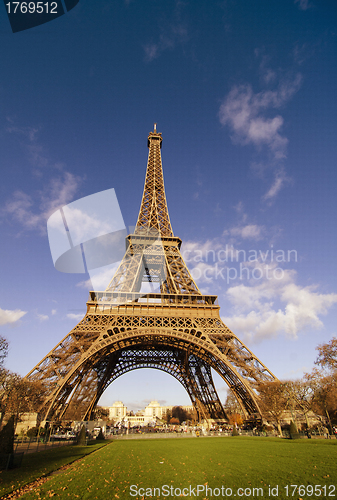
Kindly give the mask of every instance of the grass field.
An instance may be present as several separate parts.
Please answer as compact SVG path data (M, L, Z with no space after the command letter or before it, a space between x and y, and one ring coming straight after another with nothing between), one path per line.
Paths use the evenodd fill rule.
M98 499L152 499L175 498L185 494L185 498L227 498L232 496L282 498L337 498L335 486L337 482L337 440L283 440L275 438L258 438L242 437L214 438L116 441L77 462L60 474L53 476L44 484L20 498L27 499L61 498ZM299 491L290 485L303 485ZM288 484L288 494L285 488ZM269 486L274 489L269 491ZM275 489L278 485L278 493Z

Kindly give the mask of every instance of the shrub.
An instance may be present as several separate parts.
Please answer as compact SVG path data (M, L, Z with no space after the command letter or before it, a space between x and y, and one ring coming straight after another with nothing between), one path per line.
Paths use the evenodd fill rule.
M98 435L97 434L96 440L104 440L105 438L104 434L103 433L102 428L101 428Z
M82 445L86 445L86 430L84 425L83 424L77 438L77 445L84 446Z
M33 427L29 429L28 429L27 433L27 437L32 438L32 437L36 437L38 433L39 428L37 427Z
M300 438L297 428L294 422L292 421L291 420L289 431L291 440L292 439L296 439Z

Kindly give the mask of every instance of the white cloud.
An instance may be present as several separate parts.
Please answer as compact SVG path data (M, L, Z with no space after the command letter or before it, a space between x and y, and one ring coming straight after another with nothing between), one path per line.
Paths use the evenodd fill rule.
M187 38L187 29L181 24L177 24L175 25L171 25L169 28L162 32L157 43L149 43L144 46L145 58L146 62L150 62L160 56L162 52L168 49L173 49L176 45L184 42Z
M247 225L234 227L228 230L224 231L223 235L230 235L234 237L239 237L245 239L260 240L264 237L265 230L264 226L260 226L255 224L249 224Z
M8 127L7 125L6 131L11 134L15 134L19 139L20 145L27 153L29 163L32 165L34 175L41 176L42 171L46 168L54 167L59 168L63 166L58 163L53 163L49 158L44 146L38 141L39 128L29 126L25 127L16 124L14 119L10 117L7 117Z
M295 0L294 3L297 4L297 3L299 4L298 6L300 10L306 10L312 7L312 4L309 3L309 0Z
M211 265L204 262L198 262L190 271L193 279L198 283L198 286L203 283L205 284L213 283L216 272L217 269L215 265Z
M158 57L159 53L159 44L157 44L151 43L153 44L148 44L144 46L145 57L146 61L148 61L149 62Z
M285 334L289 338L296 339L299 333L309 329L318 329L324 326L319 316L326 315L328 311L337 301L337 293L325 294L319 293L316 286L301 287L295 283L296 274L295 270L283 270L283 275L279 272L275 275L282 279L277 279L272 272L276 267L276 263L270 265L269 279L257 280L251 280L249 285L242 284L231 287L227 290L226 295L233 308L233 315L222 318L224 322L239 336L248 341L259 341L265 338L270 338ZM259 262L256 267L263 267Z
M182 247L181 252L183 258L188 265L192 260L195 262L200 262L204 258L212 257L213 253L222 247L221 242L216 238L212 240L207 240L204 242L187 241L183 243Z
M35 176L42 177L44 172L55 171L59 173L47 183L42 190L36 191L33 197L22 191L15 191L4 207L0 212L1 217L7 216L18 222L27 229L34 230L39 230L44 234L46 230L46 221L51 214L59 208L72 200L81 180L80 178L64 170L63 166L60 162L56 162L51 159L44 146L38 141L39 129L35 127L28 127L18 126L11 117L7 117L8 124L6 131L17 136L19 145L23 148L27 155L29 163L34 167L32 171Z
M63 177L53 178L47 187L42 194L41 199L41 206L45 214L45 217L48 217L54 211L70 202L73 198L76 192L81 181L79 177L75 176L69 172L64 172Z
M299 89L301 85L302 77L299 72L295 77L282 79L276 89L272 90L268 89L255 94L250 84L235 85L224 100L220 107L219 118L222 124L228 126L232 134L231 138L233 142L243 145L253 145L258 152L266 151L271 159L271 165L274 170L274 182L262 199L270 202L280 191L288 179L283 170L279 165L286 158L288 141L282 132L284 120L280 113L275 111L282 107ZM265 67L266 56L264 57L260 66L263 76L263 84L273 83L276 78L276 73ZM253 167L254 171L261 177L267 167L260 162L254 162ZM257 56L259 51L255 51Z
M171 21L166 21L164 25L160 26L160 34L157 42L152 42L144 45L143 47L145 54L145 59L148 63L157 58L166 50L173 49L178 45L184 43L188 38L188 32L185 21L184 23L181 18L183 3L177 0L173 13L173 17Z
M90 214L80 209L67 206L66 209L66 220L70 230L73 241L82 242L92 238L107 234L113 231L113 218L114 214L105 214L107 220L102 220L102 214Z
M0 308L0 326L7 324L11 324L16 322L20 320L27 312L19 310L20 309L12 310L4 310Z
M280 170L276 172L274 181L272 185L262 198L266 201L273 199L279 192L283 187L286 182L290 182L290 180L286 175L283 169L280 169Z
M275 159L281 159L286 157L287 138L281 135L281 130L283 123L283 118L279 114L271 118L264 115L267 110L280 108L286 102L291 98L294 93L298 91L301 83L301 75L297 74L293 80L284 80L276 90L266 90L259 93L254 93L250 85L246 85L234 86L222 104L219 112L220 122L224 125L228 125L233 133L232 137L233 141L243 144L252 144L260 150L264 145L271 151Z
M240 250L234 245L229 245L219 237L201 244L190 241L183 244L182 253L186 263L199 288L205 285L205 293L222 293L226 285L231 284L224 295L232 306L223 321L243 340L251 343L279 336L296 339L299 334L314 329L320 329L324 327L322 319L337 302L337 293L320 293L317 286L301 286L296 283L297 274L294 269L289 269L289 263L294 262L288 252L274 248L247 250ZM234 228L228 233L237 237L248 236L258 237L266 232L265 228L248 224L242 227ZM254 257L250 261L251 251ZM244 207L240 206L240 214Z
M13 195L12 199L6 203L5 208L1 211L2 215L6 214L10 216L15 220L19 222L24 226L29 229L35 228L39 224L41 216L38 214L33 213L31 208L33 204L31 197L25 193L21 191L16 191Z
M56 309L52 309L51 312L52 315L56 315L57 311Z
M11 117L7 117L8 126L6 127L6 131L11 134L15 134L19 139L19 143L27 155L29 162L33 168L32 173L39 177L44 174L43 172L46 168L51 169L63 170L63 165L59 162L54 162L49 156L44 145L39 142L39 128L31 126L24 127L16 124L14 119Z
M121 262L116 262L100 268L97 268L89 271L90 278L87 280L79 282L77 286L85 289L91 291L104 291L107 287L112 279L120 263Z
M83 313L78 314L72 313L68 313L67 316L68 319L75 319L76 321L80 321L82 318L83 320L83 318L85 314Z
M64 172L62 177L52 179L42 192L38 192L35 198L38 200L38 207L35 207L32 197L21 191L14 192L13 196L5 205L1 212L2 217L7 216L20 223L25 229L32 230L38 230L44 234L46 231L46 222L49 216L57 209L68 203L73 199L74 195L78 188L81 179L68 172Z
M41 321L39 322L43 322L49 320L49 316L48 315L38 314L37 313L38 319Z

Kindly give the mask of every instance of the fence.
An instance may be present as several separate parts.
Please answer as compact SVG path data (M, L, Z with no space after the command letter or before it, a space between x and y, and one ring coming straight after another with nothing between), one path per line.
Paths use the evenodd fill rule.
M16 439L14 442L14 453L20 452L27 453L35 452L44 450L56 447L70 445L75 443L75 438L71 438L63 439L51 437L49 440L45 441L40 437L36 437L28 438L24 437L21 439Z

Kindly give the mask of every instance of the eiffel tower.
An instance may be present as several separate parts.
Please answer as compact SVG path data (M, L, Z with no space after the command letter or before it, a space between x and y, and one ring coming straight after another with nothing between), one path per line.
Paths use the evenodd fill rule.
M166 201L161 158L162 134L156 132L156 125L148 137L149 152L143 196L135 231L126 238L126 253L106 290L89 292L86 315L54 349L27 375L27 379L40 381L44 387L44 401L38 412L42 421L90 420L100 398L109 385L124 373L141 368L154 368L169 373L181 383L188 393L200 420L225 419L226 415L214 385L211 368L219 374L234 394L246 417L259 418L261 414L257 389L259 383L276 378L221 320L216 296L202 294L192 277L180 252L181 240L173 234ZM153 288L145 293L142 289L144 283Z

